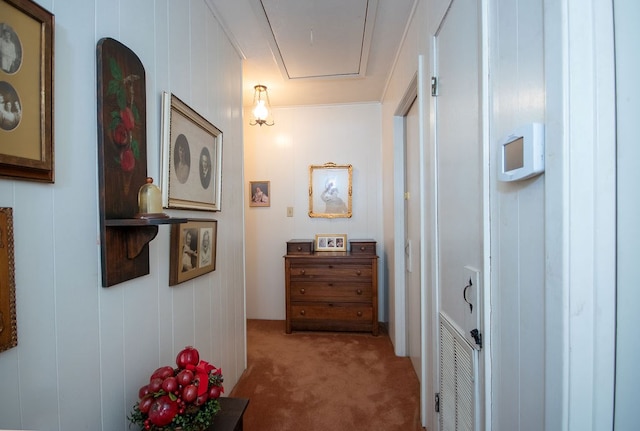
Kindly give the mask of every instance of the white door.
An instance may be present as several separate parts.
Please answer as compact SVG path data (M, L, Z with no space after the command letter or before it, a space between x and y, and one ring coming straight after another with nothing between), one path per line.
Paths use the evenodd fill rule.
M477 372L480 344L471 341L470 328L467 328L469 312L479 311L481 304L470 304L472 284L477 288L483 266L483 153L481 103L481 51L480 2L476 0L453 0L436 33L434 58L437 95L435 99L436 121L438 268L439 310L441 318L457 330L462 337L456 342L463 346L466 339L470 348L455 354L466 354L473 363L466 371L464 376L454 376L453 390L444 394L442 383L449 382L450 375L443 375L443 369L448 370L447 362L439 371L441 394L440 426L445 430L451 424L446 417L465 424L451 429L462 430L478 429L479 422L478 395L483 392L478 386L479 376L468 374ZM457 392L461 390L457 382L458 377L475 383L469 394L474 401L463 407L461 403L468 402L468 398ZM450 357L444 354L449 347L441 340L440 357ZM462 407L468 408L467 417L457 417ZM477 328L478 340L483 328Z
M421 303L420 230L421 205L420 196L420 172L419 129L418 103L414 102L405 117L405 134L406 138L405 147L405 239L406 275L405 279L407 296L406 295L407 337L408 355L411 359L415 371L420 381L422 375L421 364L422 360L421 327Z

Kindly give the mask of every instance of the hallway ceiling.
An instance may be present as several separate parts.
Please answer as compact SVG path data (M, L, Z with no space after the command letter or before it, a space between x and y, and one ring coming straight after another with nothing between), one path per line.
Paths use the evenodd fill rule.
M376 102L381 100L408 22L416 0L206 0L243 58L243 105L250 106L253 100L253 87L258 84L267 85L271 106L292 106Z

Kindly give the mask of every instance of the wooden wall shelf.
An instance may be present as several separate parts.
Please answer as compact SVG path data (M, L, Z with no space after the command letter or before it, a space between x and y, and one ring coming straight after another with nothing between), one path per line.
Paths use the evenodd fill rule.
M158 226L164 224L173 224L186 223L187 218L166 218L162 219L113 219L104 221L107 233L112 228L121 229L126 243L127 259L134 259L139 255L147 244L157 236L158 230Z
M100 220L100 236L102 271L102 286L108 287L149 273L149 242L157 236L160 225L167 224L185 223L187 219L162 217L154 218L133 218L138 212L138 190L147 183L146 99L144 67L137 56L131 50L114 39L104 38L99 41L97 47L98 142L98 153Z

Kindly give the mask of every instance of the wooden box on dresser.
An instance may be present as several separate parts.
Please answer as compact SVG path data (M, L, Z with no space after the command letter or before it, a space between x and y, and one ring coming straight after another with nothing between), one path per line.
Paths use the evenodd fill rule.
M375 246L368 248L369 252L351 251L344 252L310 251L305 254L287 252L285 259L286 317L286 334L296 330L366 331L378 336L378 280L377 273L378 257L375 253ZM288 242L287 251L292 250Z

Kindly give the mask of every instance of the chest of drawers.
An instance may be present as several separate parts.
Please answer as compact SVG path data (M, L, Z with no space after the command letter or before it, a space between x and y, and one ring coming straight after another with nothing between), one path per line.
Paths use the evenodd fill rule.
M347 252L318 252L306 255L286 254L285 259L286 314L286 332L290 333L294 330L365 331L378 335L378 303L377 298L378 284L377 269L378 257L374 255L354 254Z

